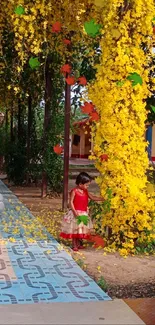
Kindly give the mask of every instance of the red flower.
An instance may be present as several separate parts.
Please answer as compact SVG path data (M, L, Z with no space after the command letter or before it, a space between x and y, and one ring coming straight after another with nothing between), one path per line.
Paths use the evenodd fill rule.
M85 102L83 107L82 105L81 108L82 112L88 114L92 113L94 109L94 105L91 103Z
M72 69L70 65L68 64L66 64L62 66L61 71L63 74L64 74L69 73L67 74L71 73L71 69Z
M58 144L53 147L55 148L53 148L55 153L59 155L63 152L63 147Z
M87 79L83 76L81 77L79 77L78 80L80 85L86 86L87 82Z
M64 39L63 42L65 45L70 45L71 43L72 42L68 39Z
M106 154L102 154L100 157L101 161L108 161L108 155Z
M93 121L98 121L99 119L99 114L95 111L94 111L90 113L91 119Z
M75 78L71 76L69 76L65 79L67 84L70 85L74 85L75 83Z
M155 26L153 26L153 34L155 34Z
M59 21L58 21L54 23L52 27L52 32L57 33L59 33L61 31L62 25Z

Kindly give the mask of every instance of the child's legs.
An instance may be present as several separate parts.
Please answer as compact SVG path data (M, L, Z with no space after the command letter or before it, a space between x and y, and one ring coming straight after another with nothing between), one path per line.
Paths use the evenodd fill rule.
M83 240L82 239L78 239L78 246L81 246L82 248L83 244Z
M72 240L72 244L73 248L78 248L78 239L77 238L73 238Z

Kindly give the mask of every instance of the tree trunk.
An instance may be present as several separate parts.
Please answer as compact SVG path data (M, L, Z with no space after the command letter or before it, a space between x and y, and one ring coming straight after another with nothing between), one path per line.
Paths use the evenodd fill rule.
M11 105L10 116L11 114L10 119L10 138L12 144L14 138L13 129L13 102Z
M65 127L64 146L64 167L63 186L63 194L62 209L65 210L67 209L68 203L68 188L69 170L69 148L70 140L69 142L70 130L70 116L71 104L70 100L71 94L70 87L66 82L65 91Z
M28 121L27 136L27 166L29 170L30 161L30 157L31 145L31 137L32 121L32 99L31 95L29 95L28 100ZM29 172L27 172L26 179L27 185L29 181Z
M7 153L6 155L6 151L8 143L7 140L8 142L8 137L9 123L8 113L8 109L6 109L5 116L5 138L4 142L5 148L5 154L3 162L5 164Z
M7 138L7 133L9 124L8 119L8 109L6 109L5 120L5 124L6 136Z
M22 135L22 125L21 125L22 111L21 102L19 98L18 103L18 140L20 140Z
M43 146L43 162L45 157L46 151L46 146L47 134L50 121L50 108L52 93L52 75L50 67L50 64L52 61L50 57L48 57L46 61L45 72L45 103L44 122L44 127ZM42 192L41 194L42 198L46 197L47 193L47 185L48 183L47 174L43 167L42 176Z
M70 122L71 102L71 87L66 82L65 87L65 119L64 146L64 165L63 184L63 192L62 209L65 210L67 209L68 205L68 192L69 172L69 159L70 133ZM70 40L74 32L70 32L69 38ZM70 63L70 55L66 61L66 63ZM71 47L71 45L68 45L68 50L70 53ZM68 74L66 74L66 77L68 77Z

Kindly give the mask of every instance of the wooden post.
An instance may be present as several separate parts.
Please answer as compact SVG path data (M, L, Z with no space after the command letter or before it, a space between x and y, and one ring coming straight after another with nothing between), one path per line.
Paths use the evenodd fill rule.
M71 91L70 87L66 82L65 89L65 126L64 145L64 167L63 186L63 194L62 209L65 210L67 209L68 201L68 189L69 171L69 153L70 135L70 120L71 102Z
M10 137L12 143L13 141L14 136L13 131L13 117L14 113L13 108L13 102L11 103L10 116L11 114L10 119Z
M43 158L45 157L46 151L46 143L48 131L48 129L50 121L50 107L52 95L52 74L50 66L51 62L52 64L52 59L49 55L46 60L45 71L45 103L44 122L44 126L43 145ZM47 196L47 184L48 186L47 172L46 172L43 167L42 175L42 179L41 196L43 198Z
M29 175L30 159L31 143L31 139L32 123L32 98L30 94L29 93L28 102L28 117L27 121L28 119L27 130L27 167L26 182L28 185L29 181Z
M28 118L27 133L27 162L29 167L30 155L30 151L31 141L31 137L32 121L32 98L30 94L29 93L28 102Z
M22 112L21 101L22 100L18 99L18 139L19 141L22 137L22 125L21 121L22 117Z

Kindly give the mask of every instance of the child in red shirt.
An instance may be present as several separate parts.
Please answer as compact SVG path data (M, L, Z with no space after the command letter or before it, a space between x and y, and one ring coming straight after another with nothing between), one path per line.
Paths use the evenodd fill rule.
M89 199L96 201L103 201L103 198L94 196L88 192L88 188L92 180L90 176L87 173L83 172L77 176L76 180L76 184L77 186L73 189L72 189L70 197L70 209L71 209L64 217L62 225L62 231L60 235L62 237L66 239L72 239L73 250L77 252L79 248L82 248L80 244L81 240L84 239L90 239L90 237L93 231L93 225L89 215L88 205ZM79 215L86 215L88 218L88 222L86 226L82 221L79 225L77 221Z

